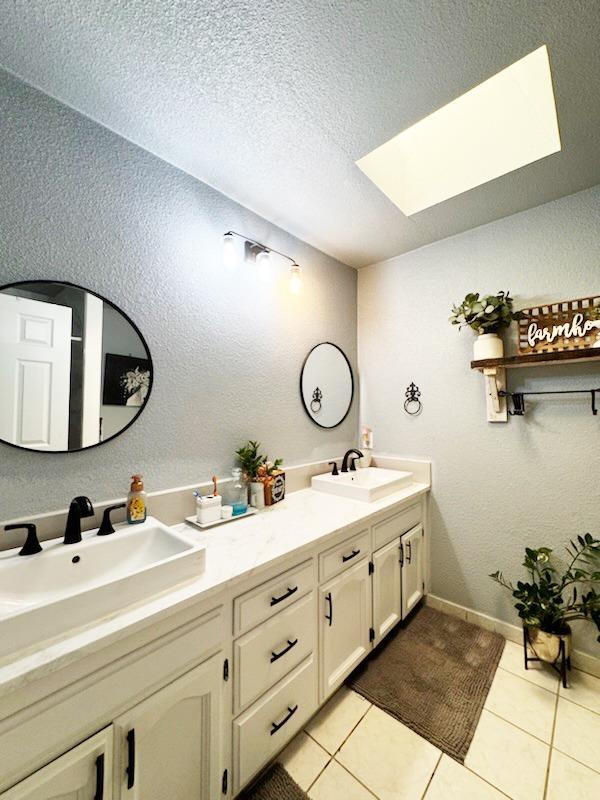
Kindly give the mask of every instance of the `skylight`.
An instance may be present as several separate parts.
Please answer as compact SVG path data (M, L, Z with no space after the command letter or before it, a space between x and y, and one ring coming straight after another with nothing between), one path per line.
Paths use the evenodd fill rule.
M407 215L411 215L558 151L561 146L547 47L544 45L408 128L357 161L357 166Z

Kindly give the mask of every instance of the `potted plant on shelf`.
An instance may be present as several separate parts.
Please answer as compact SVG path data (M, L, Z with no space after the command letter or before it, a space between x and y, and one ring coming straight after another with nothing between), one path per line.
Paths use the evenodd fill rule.
M536 656L543 661L556 663L561 651L561 641L564 642L564 655L569 660L571 649L571 633L570 622L580 619L592 621L600 632L600 586L600 540L588 533L577 537L577 542L571 541L566 548L569 560L562 576L552 562L552 549L544 547L536 549L526 548L523 566L527 569L530 578L529 582L517 581L516 585L506 580L499 570L489 576L502 586L510 590L517 601L514 606L522 620L527 639ZM597 638L600 643L600 634Z
M460 329L466 326L471 328L477 335L474 345L474 356L475 360L494 358L502 358L504 354L503 342L498 333L510 326L512 320L518 318L513 312L513 300L508 292L501 291L494 295L480 297L479 293L469 293L460 304L453 305L449 321L454 325L458 325Z

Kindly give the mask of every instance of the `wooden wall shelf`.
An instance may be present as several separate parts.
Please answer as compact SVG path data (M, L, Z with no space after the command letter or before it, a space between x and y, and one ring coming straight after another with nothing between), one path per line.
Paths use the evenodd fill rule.
M498 368L521 368L531 366L545 366L553 364L564 364L596 361L600 362L600 348L583 349L550 353L538 353L514 356L497 359L475 360L471 362L471 369L484 370Z

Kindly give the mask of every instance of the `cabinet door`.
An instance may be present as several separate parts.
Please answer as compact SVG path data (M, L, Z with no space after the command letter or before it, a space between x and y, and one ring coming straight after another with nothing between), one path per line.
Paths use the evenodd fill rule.
M113 744L113 728L110 726L66 753L9 790L0 795L0 800L112 800Z
M371 612L371 590L368 560L365 558L323 586L320 590L319 604L320 620L320 677L321 699L329 696L332 692L364 657L371 648L370 638Z
M223 713L222 703L223 681L223 657L216 655L127 712L115 721L116 763L115 795L123 800L209 800L221 795L221 745Z
M401 537L403 558L401 583L402 587L402 617L405 618L424 595L424 535L422 525L418 525Z
M401 575L400 552L400 537L398 537L373 553L373 614L375 637L374 642L375 646L400 620L402 614L401 601Z

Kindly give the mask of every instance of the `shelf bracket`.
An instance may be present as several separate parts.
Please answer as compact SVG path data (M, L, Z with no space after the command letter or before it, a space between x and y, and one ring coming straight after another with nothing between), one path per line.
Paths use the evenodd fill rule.
M508 418L506 397L500 393L506 391L506 369L503 367L491 367L482 369L485 381L486 399L487 421L492 422L507 422Z

